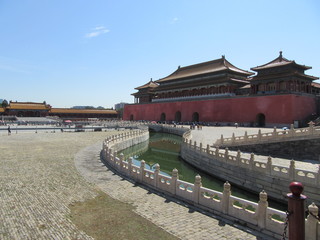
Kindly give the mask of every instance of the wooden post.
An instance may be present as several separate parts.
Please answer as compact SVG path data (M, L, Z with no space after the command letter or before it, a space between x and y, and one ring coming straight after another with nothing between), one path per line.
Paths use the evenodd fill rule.
M291 192L287 194L288 200L288 209L289 215L288 219L289 223L289 240L305 240L305 215L304 217L305 209L305 201L307 197L301 194L303 190L303 185L299 182L292 182L289 187Z

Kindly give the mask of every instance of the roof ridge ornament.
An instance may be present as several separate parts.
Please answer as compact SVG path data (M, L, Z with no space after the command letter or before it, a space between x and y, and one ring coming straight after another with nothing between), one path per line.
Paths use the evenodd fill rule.
M282 51L280 51L279 54L280 61L282 61L283 57L282 55Z

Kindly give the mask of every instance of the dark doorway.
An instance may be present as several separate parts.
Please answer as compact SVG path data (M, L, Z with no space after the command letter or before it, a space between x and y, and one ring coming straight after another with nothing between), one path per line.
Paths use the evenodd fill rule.
M134 116L132 115L130 115L130 121L133 121L134 120Z
M162 122L166 121L166 114L164 113L162 113L160 117L160 121Z
M177 111L175 115L175 122L181 122L181 112L179 111Z
M261 113L257 114L256 118L256 122L258 127L265 127L265 115Z
M192 116L192 121L195 122L199 122L199 113L198 112L194 112Z

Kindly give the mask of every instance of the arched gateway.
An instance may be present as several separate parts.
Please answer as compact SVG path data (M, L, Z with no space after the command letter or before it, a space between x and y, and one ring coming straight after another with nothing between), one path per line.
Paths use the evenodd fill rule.
M256 122L258 127L264 127L265 125L265 115L262 113L258 113L260 114L257 114L256 118Z

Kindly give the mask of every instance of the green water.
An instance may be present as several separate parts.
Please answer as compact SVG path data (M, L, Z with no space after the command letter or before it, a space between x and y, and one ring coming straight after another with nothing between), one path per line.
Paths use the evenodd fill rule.
M160 170L162 174L171 175L173 169L176 168L179 174L179 179L187 182L194 183L195 176L199 174L202 180L202 185L207 188L222 192L225 181L222 181L195 168L184 161L179 157L180 147L182 142L182 138L178 136L164 133L155 133L151 132L149 141L139 144L119 152L124 154L125 158L133 157L133 163L139 166L142 159L146 162L146 168L153 170L156 163L160 164ZM258 194L254 194L234 186L231 186L232 195L255 202L259 200ZM285 210L283 205L270 201L269 202L269 206L279 209Z

